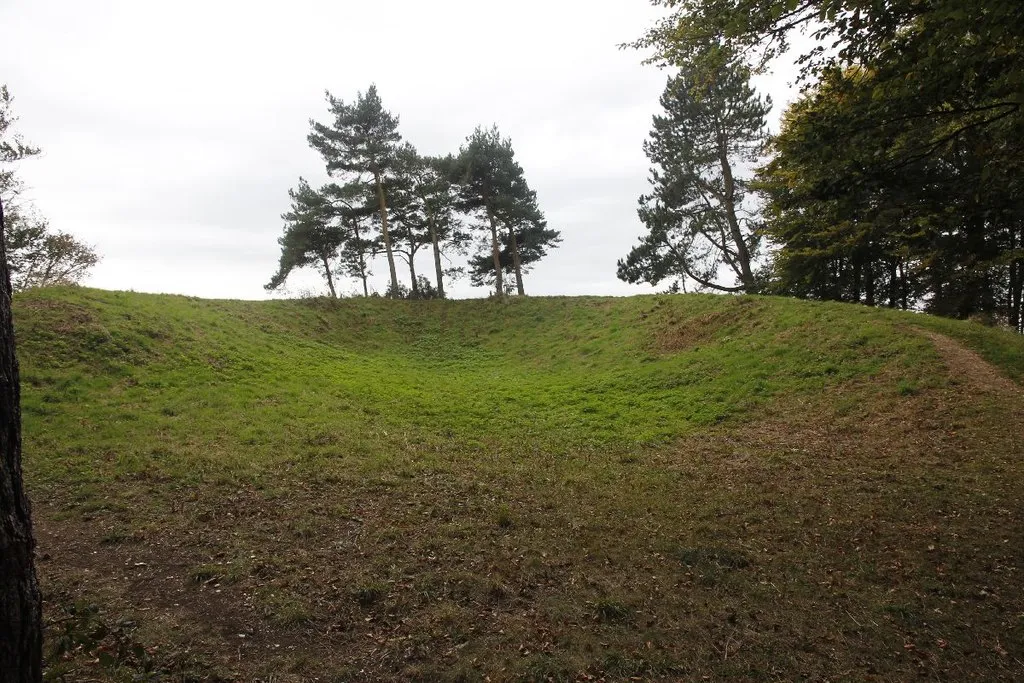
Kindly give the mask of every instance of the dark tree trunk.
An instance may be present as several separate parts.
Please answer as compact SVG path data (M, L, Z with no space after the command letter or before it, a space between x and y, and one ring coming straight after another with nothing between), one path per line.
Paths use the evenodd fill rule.
M514 230L510 228L509 231L510 245L512 248L513 263L517 287L517 294L520 296L525 296L520 257L517 239Z
M728 149L724 135L719 134L719 154L724 186L724 207L727 221L741 271L740 277L745 293L753 293L755 289L754 278L751 265L751 256L746 244L736 213L736 186L728 156Z
M35 543L32 531L30 506L23 486L21 463L21 431L19 371L16 356L11 304L12 290L7 262L2 200L0 200L0 683L36 682L42 680L42 649L41 596L33 563Z
M1020 333L1024 333L1024 260L1018 259L1013 262L1012 267L1015 273L1015 282L1013 290L1012 319L1015 329Z
M487 213L491 229L492 243L492 252L495 271L496 285L496 295L501 298L504 294L502 272L496 220L491 210L488 208Z
M896 260L890 260L889 265L889 297L888 306L891 308L896 308L898 299L898 268Z
M440 248L436 228L434 217L428 207L428 220L432 244L438 295L441 300L445 298L443 279L443 273Z
M359 247L359 254L360 276L364 292L364 297L368 297L368 281L364 254L361 245ZM357 244L361 242L359 231L359 223L358 219L353 219L353 225L354 233Z
M866 298L865 303L869 306L876 306L875 295L875 287L873 263L871 259L869 259L865 265L865 294Z
M379 173L375 177L382 231L387 259L388 261L392 293L397 294L399 290L398 286L397 273L387 220L387 212L386 201L382 182Z
M1015 259L1011 264L1011 270L1013 274L1011 278L1012 301L1011 306L1011 322L1015 330L1020 333L1024 333L1024 259Z
M901 293L901 306L903 310L907 310L909 306L909 284L905 262L901 259L899 263L899 269Z
M1022 319L1022 298L1024 298L1024 260L1015 257L1009 264L1009 272L1008 307L1007 316L1008 322L1013 329L1019 333L1024 331L1024 319ZM1018 239L1017 228L1012 226L1009 230L1009 250L1012 254L1019 248L1024 247L1024 228L1021 229L1020 239Z
M326 255L321 256L326 280L328 285L331 298L336 300L337 296L330 267L329 259Z
M853 266L852 302L859 303L861 298L861 285L862 267L861 263L862 259L861 254L854 255Z
M408 263L410 268L411 286L411 293L418 296L419 291L414 261L416 246L412 238L410 237L409 249L410 247Z

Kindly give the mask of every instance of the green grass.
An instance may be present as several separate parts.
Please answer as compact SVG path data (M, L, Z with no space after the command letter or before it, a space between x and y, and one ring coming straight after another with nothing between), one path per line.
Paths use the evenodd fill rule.
M954 586L1010 582L1021 552L1006 545L1021 490L1019 415L1003 396L965 395L920 327L958 339L1019 383L1024 375L1024 339L977 325L860 307L759 297L671 296L410 302L376 300L239 302L77 289L36 290L16 297L15 316L22 373L26 473L52 561L42 569L52 591L95 600L113 617L140 623L138 639L209 659L207 678L238 678L281 672L303 679L538 680L723 677L757 680L872 675L897 678L919 671L1012 679L1013 658L997 654L1023 642L1020 622L997 616L1021 607L1007 586L999 611L973 604L964 620L947 604ZM935 536L975 538L975 552L957 549L934 574ZM913 630L957 646L914 659L903 646Z
M865 310L771 299L699 297L400 303L376 301L242 303L83 290L60 290L26 295L18 308L27 424L45 424L55 440L38 443L40 451L59 447L63 454L39 475L60 478L71 468L82 482L141 472L198 478L238 471L245 476L290 464L314 468L323 459L348 461L353 467L372 469L402 453L428 463L454 450L485 458L505 450L543 451L549 457L566 457L585 451L624 451L663 444L687 432L741 416L777 395L810 394L855 377L871 377L893 360L906 381L916 381L921 359L931 357L930 346ZM687 342L687 353L671 353L659 348L658 337ZM96 448L107 452L99 468L93 457Z

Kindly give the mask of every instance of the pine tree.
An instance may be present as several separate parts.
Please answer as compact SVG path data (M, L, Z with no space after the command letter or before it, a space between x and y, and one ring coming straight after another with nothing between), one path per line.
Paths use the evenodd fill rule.
M653 128L643 150L654 165L651 171L652 194L641 196L638 214L648 230L639 243L618 266L618 277L632 283L643 281L655 284L673 277L684 287L692 281L700 288L731 292L751 292L756 290L753 262L761 241L746 205L748 180L738 174L739 164L756 160L765 143L765 121L771 102L758 96L750 85L750 71L736 58L720 48L711 48L682 62L678 74L670 78L660 101L665 113L654 117ZM719 283L719 271L724 269L735 276L736 285Z
M398 291L398 282L388 218L388 187L395 176L398 144L402 140L398 130L398 118L384 109L375 85L371 85L365 93L358 93L355 102L348 104L326 92L330 112L334 117L334 121L327 125L310 120L312 130L307 139L312 147L318 151L325 160L328 174L341 176L350 181L364 175L371 177L378 204L380 227L388 263L392 291Z
M345 275L358 279L361 283L364 296L369 296L368 280L371 274L369 260L380 250L380 241L371 237L364 222L375 215L378 210L374 205L376 199L368 194L366 185L357 181L353 181L344 185L333 183L327 184L321 189L321 193L332 206L334 216L344 236L339 256L338 270Z
M454 159L451 155L444 157L422 157L418 155L411 159L410 193L416 209L416 217L423 242L431 246L435 272L437 295L440 299L445 297L444 281L446 272L450 275L455 271L444 269L443 260L447 251L463 253L470 237L464 230L455 210L455 190L449 178Z
M415 259L419 250L431 243L431 239L425 209L420 199L418 189L421 179L423 161L414 147L408 142L397 149L394 178L392 185L392 203L393 231L396 243L395 251L403 257L410 271L410 292L412 298L420 298L419 277L416 272Z
M312 189L304 178L300 178L298 187L288 191L292 201L291 211L281 215L285 222L284 232L278 241L282 250L278 270L265 288L269 290L276 290L283 286L288 276L294 269L309 266L317 267L325 279L332 298L336 298L337 294L333 276L337 255L345 239L345 232L334 220L335 212L330 202L323 193Z
M546 228L546 222L522 222L510 230L505 231L499 255L502 273L516 278L518 292L523 295L522 278L523 274L529 271L535 263L546 256L549 248L561 242L560 232ZM472 257L469 262L471 281L477 285L494 285L496 280L491 254L481 253Z
M536 194L526 182L524 171L517 161L510 140L502 138L496 126L487 130L478 127L461 148L458 157L451 162L449 173L457 187L457 206L462 210L487 220L482 225L484 230L489 230L490 259L484 254L477 254L470 262L474 282L494 281L497 296L504 296L504 273L510 264L502 260L503 249L508 250L519 294L525 294L522 277L524 261L517 232L532 229L533 246L530 253L538 259L546 254L548 248L556 246L560 240L558 231L547 229L543 215L537 204ZM506 231L501 234L502 225Z

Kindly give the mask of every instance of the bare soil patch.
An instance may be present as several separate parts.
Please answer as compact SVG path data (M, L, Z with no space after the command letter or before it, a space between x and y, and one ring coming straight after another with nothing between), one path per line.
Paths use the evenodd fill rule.
M952 377L961 382L981 392L991 394L1000 392L1019 397L1024 393L1020 387L972 350L966 348L951 338L936 332L922 329L920 333L931 340L942 357Z

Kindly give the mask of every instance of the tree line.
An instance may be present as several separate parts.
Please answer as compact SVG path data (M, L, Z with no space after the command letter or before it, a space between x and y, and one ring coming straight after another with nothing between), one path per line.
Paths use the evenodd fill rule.
M673 12L632 45L651 52L650 61L672 69L645 151L652 162L650 193L640 198L639 214L647 229L640 241L619 264L618 277L631 282L670 283L672 287L770 293L923 310L951 317L988 319L1024 333L1024 14L1017 0L763 0L655 0ZM752 89L751 77L791 50L793 35L802 31L815 38L815 46L794 55L800 68L801 96L784 111L779 132L770 136L765 128L771 102Z
M279 290L294 270L309 266L320 272L332 297L338 296L338 276L357 280L364 296L370 296L371 264L376 256L384 255L388 268L388 298L445 298L445 280L461 276L465 269L452 265L451 254L468 255L468 271L474 285L493 286L500 297L510 290L512 281L519 296L525 294L524 274L562 240L558 231L550 229L508 138L503 138L496 127L476 129L454 155L424 156L400 136L398 117L386 110L374 84L349 103L326 93L330 119L326 122L311 120L307 143L322 156L330 182L316 189L303 178L289 192L292 208L281 216L285 223L279 242L281 254L278 268L265 289ZM434 282L416 270L416 256L422 250L431 253ZM398 275L400 263L408 269L407 286Z

